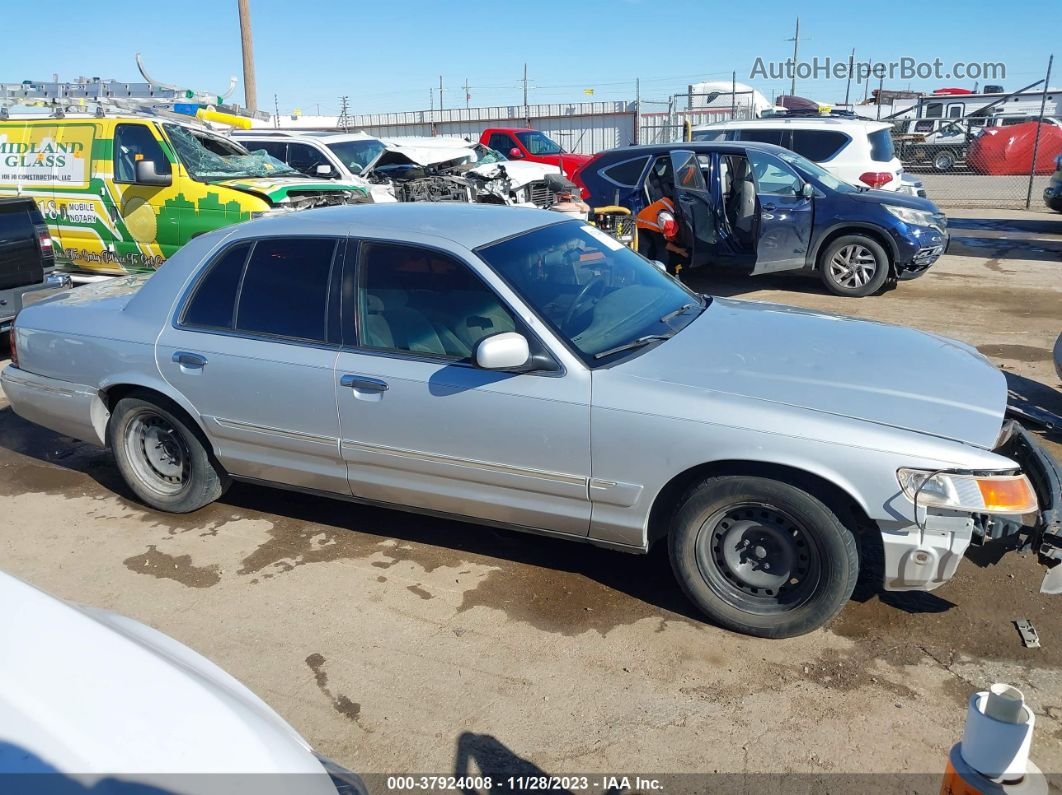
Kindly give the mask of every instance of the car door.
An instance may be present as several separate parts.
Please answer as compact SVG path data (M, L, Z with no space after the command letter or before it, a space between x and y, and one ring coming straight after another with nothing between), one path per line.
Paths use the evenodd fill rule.
M681 231L681 244L690 251L690 265L695 266L715 261L717 257L718 234L712 198L697 156L693 151L677 150L670 153L675 196Z
M306 176L315 177L321 176L331 178L338 176L334 171L326 155L316 147L302 142L289 142L286 162L293 168ZM319 174L317 168L321 166L326 166L330 171L325 174Z
M345 466L339 454L339 427L333 379L338 340L338 279L345 242L333 237L281 237L237 242L225 248L205 267L155 344L159 373L195 408L224 468L234 476L276 482L303 488L349 495Z
M167 210L166 203L181 192L173 164L161 144L155 124L121 121L115 127L112 151L113 163L113 190L106 191L104 201L111 221L116 231L114 250L120 264L126 269L135 270L158 267L162 261L175 253L181 243L178 213ZM137 181L136 164L142 161L154 163L155 173L167 184L142 184Z
M801 268L805 265L812 232L814 204L813 199L802 195L804 180L780 158L762 151L748 149L747 155L755 185L757 214L755 274Z
M533 348L543 345L467 261L453 254L422 246L363 240L359 251L352 314L356 319L355 343L340 352L334 373L342 436L341 448L354 496L374 501L579 536L588 534L590 511L588 488L590 468L589 419L590 383L588 372L506 372L480 369L473 363L476 344L488 335L517 330L528 336Z

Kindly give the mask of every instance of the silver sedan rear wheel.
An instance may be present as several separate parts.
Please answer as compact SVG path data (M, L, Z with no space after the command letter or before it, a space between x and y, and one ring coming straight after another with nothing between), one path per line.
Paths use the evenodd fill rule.
M124 480L132 492L146 504L155 509L175 513L184 513L196 510L219 498L228 486L230 479L213 457L209 444L197 425L177 405L160 395L138 391L117 401L108 424L108 441Z

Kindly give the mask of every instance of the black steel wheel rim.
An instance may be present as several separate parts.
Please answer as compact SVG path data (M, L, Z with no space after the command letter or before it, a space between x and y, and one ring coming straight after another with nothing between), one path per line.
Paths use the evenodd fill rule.
M190 482L191 464L192 459L190 451L181 434L167 419L154 411L141 410L128 420L124 442L127 456L138 479L146 487L160 495L173 496L182 492Z
M696 556L701 575L711 590L728 604L743 611L764 615L788 612L808 602L816 591L822 575L819 549L805 526L790 514L772 505L755 502L745 502L724 507L713 514L703 523L697 535Z

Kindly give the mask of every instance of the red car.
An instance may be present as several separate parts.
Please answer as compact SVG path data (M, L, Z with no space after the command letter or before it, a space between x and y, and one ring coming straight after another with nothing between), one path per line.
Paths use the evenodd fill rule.
M590 160L592 156L569 153L542 132L528 128L488 128L481 133L480 143L496 150L512 160L525 160L559 167L570 180L578 169Z

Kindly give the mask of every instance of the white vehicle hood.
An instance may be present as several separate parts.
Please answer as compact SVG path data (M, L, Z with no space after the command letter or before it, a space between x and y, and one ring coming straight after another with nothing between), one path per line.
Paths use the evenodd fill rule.
M543 180L550 174L561 174L560 167L543 164L521 161L503 161L501 162L487 163L476 167L470 170L487 178L493 177L498 171L500 167L504 167L512 183L513 189L518 189L530 183Z
M73 606L0 572L0 629L0 761L0 773L51 772L83 776L118 776L146 781L167 773L282 773L299 775L300 792L336 792L307 742L264 702L218 666L171 638L136 621L101 610ZM167 790L203 792L204 776L166 777Z

